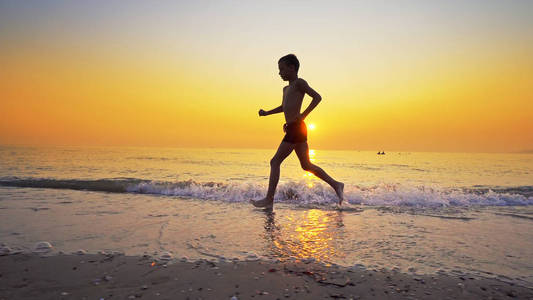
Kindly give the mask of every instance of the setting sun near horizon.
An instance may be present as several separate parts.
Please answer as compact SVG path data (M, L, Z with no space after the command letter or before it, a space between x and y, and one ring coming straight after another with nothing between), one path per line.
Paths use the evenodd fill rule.
M310 114L313 121L307 128L313 132L308 143L315 149L468 152L533 152L533 34L532 3L491 1L378 3L371 1L340 1L335 4L313 1L308 3L276 1L231 3L227 1L206 2L180 1L141 2L15 1L0 4L0 144L5 145L46 145L275 148L283 137L283 115L278 114L262 118L257 117L257 109L272 109L280 105L284 82L278 77L277 60L287 53L297 54L301 64L299 73L324 99ZM311 101L305 97L302 112Z

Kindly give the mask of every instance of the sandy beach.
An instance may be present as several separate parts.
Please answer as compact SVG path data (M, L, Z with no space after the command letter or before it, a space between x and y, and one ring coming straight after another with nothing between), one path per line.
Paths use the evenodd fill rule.
M508 298L533 299L533 290L496 280L469 276L434 275L414 276L392 271L378 270L373 271L335 266L327 266L310 262L297 261L281 263L260 261L229 261L225 262L202 260L194 262L179 262L167 265L148 256L126 256L118 254L101 254L40 256L36 254L14 254L0 257L0 299L206 299L377 299L504 299Z

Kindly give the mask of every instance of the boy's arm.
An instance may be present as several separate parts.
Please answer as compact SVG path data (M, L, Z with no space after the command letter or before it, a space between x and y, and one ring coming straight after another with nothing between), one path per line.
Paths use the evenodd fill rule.
M302 79L298 79L297 84L298 89L303 93L308 94L311 98L312 96L312 100L308 107L307 107L303 113L301 113L302 120L306 118L309 113L318 105L322 98L321 97L315 90L310 87L306 81Z
M280 113L283 112L283 108L281 104L280 106L273 109L269 111L265 111L262 109L259 110L259 116L266 116L272 114Z

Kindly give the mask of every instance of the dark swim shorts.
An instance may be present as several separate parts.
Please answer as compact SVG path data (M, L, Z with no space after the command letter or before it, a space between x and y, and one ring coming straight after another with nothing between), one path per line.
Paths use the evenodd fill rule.
M284 130L286 133L283 139L283 141L295 144L295 143L299 143L306 142L307 140L307 129L306 124L302 121L297 121L295 122L291 122L284 125Z

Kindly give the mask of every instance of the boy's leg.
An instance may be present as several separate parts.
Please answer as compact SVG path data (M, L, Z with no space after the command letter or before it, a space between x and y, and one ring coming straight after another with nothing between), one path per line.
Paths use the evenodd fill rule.
M309 157L309 151L307 142L295 144L295 151L299 159L302 168L307 171L312 173L316 176L328 183L335 191L339 199L339 204L342 204L343 198L343 192L344 184L335 180L327 174L324 170L317 166L311 163Z
M267 194L265 198L261 200L257 201L251 201L254 206L259 207L263 207L272 206L275 192L279 180L280 172L280 166L283 161L294 149L294 144L282 141L278 148L276 153L270 162L271 168L269 182L269 186Z

